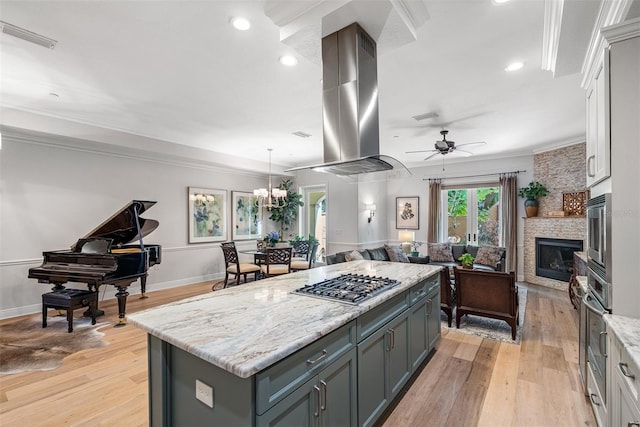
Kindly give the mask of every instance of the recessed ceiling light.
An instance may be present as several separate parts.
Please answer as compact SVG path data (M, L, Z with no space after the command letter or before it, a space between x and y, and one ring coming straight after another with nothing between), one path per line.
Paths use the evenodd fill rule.
M524 66L523 62L517 61L515 62L514 62L505 67L505 71L512 72L510 71L515 71L520 69Z
M511 0L492 0L492 3L496 5L500 5L508 2Z
M231 22L234 27L239 30L244 31L245 31L251 28L251 24L246 18L240 17L235 17L237 18L233 18Z
M288 55L286 55L279 58L280 63L287 66L293 66L297 64L299 62L298 61L295 57Z

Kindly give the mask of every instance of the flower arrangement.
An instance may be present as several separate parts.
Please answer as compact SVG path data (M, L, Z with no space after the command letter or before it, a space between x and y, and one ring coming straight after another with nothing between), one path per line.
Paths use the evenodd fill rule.
M268 244L268 246L269 246L273 247L279 241L280 237L278 232L274 230L272 230L263 238L264 242Z
M423 245L423 242L417 241L412 241L411 244L411 251L414 252L418 252L418 248Z

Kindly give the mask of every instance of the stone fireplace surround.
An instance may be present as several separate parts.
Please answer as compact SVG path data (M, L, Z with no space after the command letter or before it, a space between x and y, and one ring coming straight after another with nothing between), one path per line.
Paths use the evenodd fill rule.
M563 192L571 192L584 191L586 187L586 143L580 143L534 155L534 180L539 181L549 189L549 195L540 199L539 213L537 217L523 219L524 223L524 264L523 269L526 282L563 290L568 290L568 283L536 275L536 266L535 237L583 240L583 251L587 248L586 234L587 224L585 217L544 217L547 212L562 210L562 204Z
M565 217L561 218L541 217L535 217L533 218L525 218L524 231L524 279L526 282L563 290L568 290L568 283L548 278L542 277L536 275L536 247L535 237L563 239L583 240L583 248L587 248L586 233L586 218L582 217Z

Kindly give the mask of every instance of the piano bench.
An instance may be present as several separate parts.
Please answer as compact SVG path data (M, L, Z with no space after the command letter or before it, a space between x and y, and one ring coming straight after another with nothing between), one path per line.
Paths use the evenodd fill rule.
M68 289L64 289L47 293L42 295L42 310L43 318L42 327L47 328L47 308L61 309L65 309L67 313L68 329L69 334L73 331L73 311L79 308L88 307L91 314L92 325L96 325L96 315L98 299L98 293L89 290Z

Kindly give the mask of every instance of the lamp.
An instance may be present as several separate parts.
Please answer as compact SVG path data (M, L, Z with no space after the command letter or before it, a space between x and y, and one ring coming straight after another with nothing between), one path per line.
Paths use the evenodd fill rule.
M365 204L365 210L368 210L369 212L368 223L371 223L372 218L375 216L376 206L375 204Z
M399 232L399 239L402 243L402 247L405 253L410 253L411 246L411 242L415 240L415 232L412 232L407 230L403 230Z
M276 207L282 207L286 204L287 191L279 188L272 188L271 169L271 156L272 148L268 148L269 156L269 175L268 188L261 188L253 190L253 194L258 197L259 204L269 209Z

